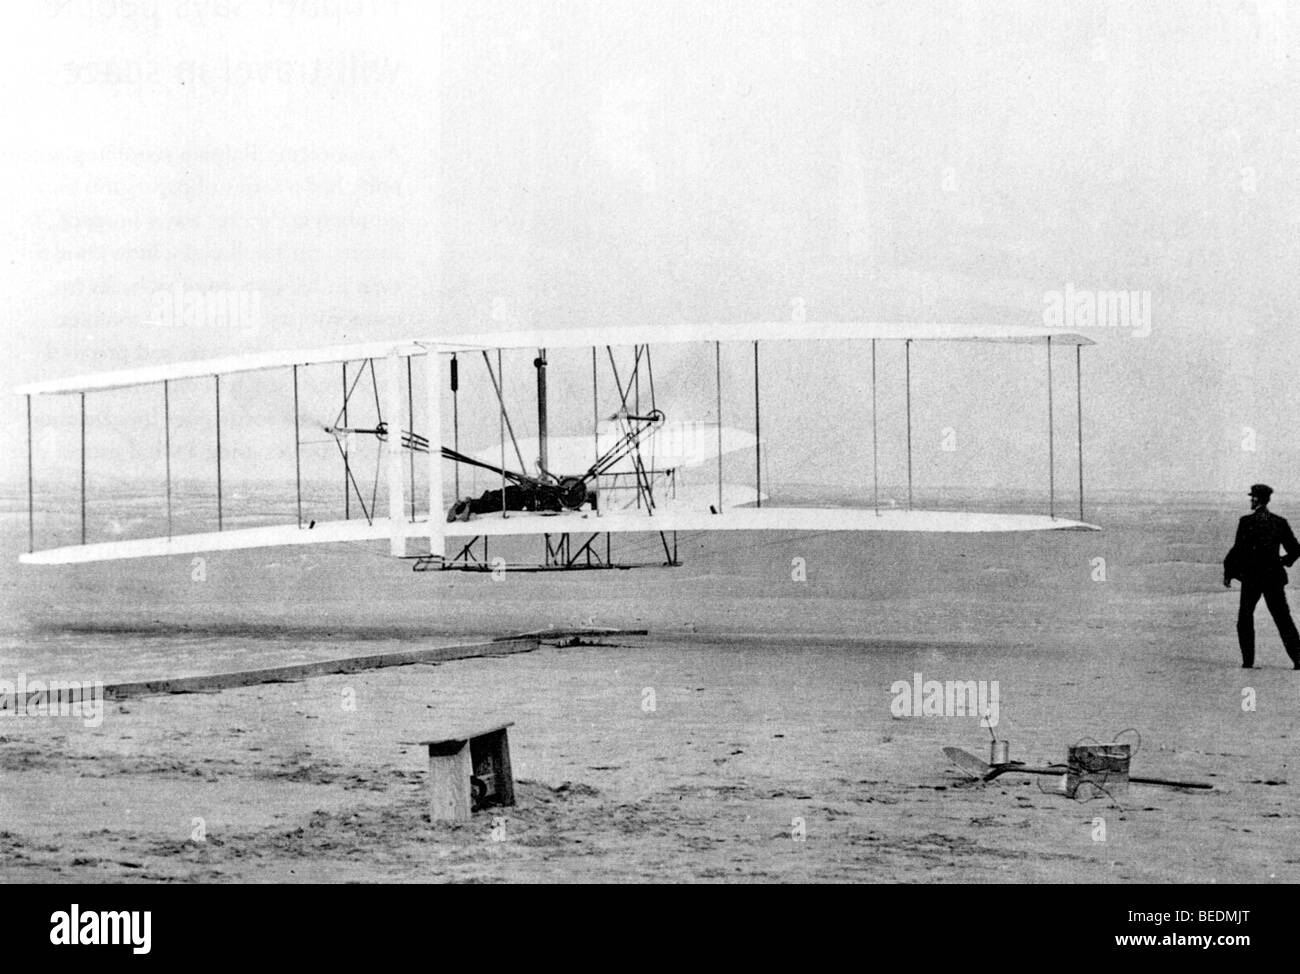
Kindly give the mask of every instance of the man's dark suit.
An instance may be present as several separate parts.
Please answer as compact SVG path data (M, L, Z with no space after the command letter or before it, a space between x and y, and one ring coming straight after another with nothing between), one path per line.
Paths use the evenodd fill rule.
M1300 667L1300 636L1291 617L1284 590L1288 580L1285 569L1300 559L1300 545L1286 520L1262 507L1240 519L1235 541L1224 562L1225 583L1235 577L1241 581L1241 597L1237 627L1244 667L1253 666L1255 637L1253 616L1262 595L1277 626L1287 652L1295 666ZM1279 546L1286 552L1279 558Z

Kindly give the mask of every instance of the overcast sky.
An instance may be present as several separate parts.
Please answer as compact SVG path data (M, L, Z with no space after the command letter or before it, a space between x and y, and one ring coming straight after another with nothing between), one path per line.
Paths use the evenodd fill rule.
M1300 492L1300 331L1300 10L1283 2L1159 3L458 3L194 0L66 0L4 5L0 35L3 335L0 382L5 475L23 476L22 381L230 353L509 327L766 319L957 321L1038 325L1087 292L1136 292L1150 315L1115 328L1073 318L1098 345L1083 352L1087 479L1098 488L1234 489L1260 479ZM976 486L1046 481L1046 393L1042 350L917 349L914 394L919 481ZM858 481L869 472L868 347L775 346L765 357L764 422L773 479ZM90 397L96 471L156 470L157 395ZM230 390L232 465L250 478L285 464L286 388L251 380ZM662 402L673 419L712 419L707 350L687 348L655 358ZM38 469L63 471L77 439L74 402L37 402ZM590 412L589 359L558 362L551 385L561 432L579 432ZM890 480L900 473L902 351L881 349L882 442ZM1056 362L1059 479L1074 477L1074 362L1063 350ZM744 349L727 360L728 421L753 422ZM175 421L197 425L177 450L203 449L208 392L180 390ZM479 369L467 401L470 446L496 436ZM194 298L221 300L235 315L193 314ZM332 418L333 377L319 381L320 413ZM512 376L527 377L527 355L508 362ZM522 383L519 425L532 432Z

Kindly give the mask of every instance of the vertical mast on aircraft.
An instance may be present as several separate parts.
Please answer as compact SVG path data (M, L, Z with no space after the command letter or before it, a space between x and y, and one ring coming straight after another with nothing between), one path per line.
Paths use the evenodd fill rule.
M547 405L547 386L546 377L547 361L545 348L539 348L537 357L534 362L537 372L538 427L539 431L539 454L538 461L543 477L549 470L549 464L547 440L548 434Z

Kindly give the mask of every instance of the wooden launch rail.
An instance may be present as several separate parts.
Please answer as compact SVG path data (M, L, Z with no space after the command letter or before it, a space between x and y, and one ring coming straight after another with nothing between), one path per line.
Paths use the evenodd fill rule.
M440 662L477 657L505 655L537 649L541 641L535 635L501 640L433 647L408 651L347 657L307 663L206 675L201 675L109 684L104 687L105 699L118 699L155 694L202 693L270 683L294 682L313 677L358 672L396 666Z

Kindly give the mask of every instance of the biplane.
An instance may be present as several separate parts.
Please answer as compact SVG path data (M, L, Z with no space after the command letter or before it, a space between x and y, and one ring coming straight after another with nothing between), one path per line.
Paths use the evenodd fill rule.
M246 355L31 383L17 390L27 401L29 550L19 558L26 564L53 565L286 546L388 540L391 555L412 560L416 570L487 570L489 539L534 536L545 544L538 561L509 566L534 570L629 567L612 557L611 535L657 534L666 565L677 565L677 533L721 531L844 532L1010 532L1098 530L1083 520L1081 347L1093 343L1083 336L1044 329L976 325L776 322L575 329L457 335ZM921 509L912 505L912 344L919 342L970 342L1041 345L1047 363L1048 513L1017 513ZM774 507L764 490L760 350L779 342L848 341L870 345L871 371L860 392L872 402L873 496L856 507ZM141 538L101 540L87 536L86 413L99 392L156 386L165 429L166 509L158 511L159 534ZM229 524L223 512L221 378L247 372L280 372L292 388L297 520L267 525ZM49 395L80 398L80 543L42 549L36 545L32 444L32 400ZM209 383L217 407L213 529L182 534L172 531L172 389L179 383ZM344 484L344 517L325 520L303 516L301 379L309 369L341 373L339 411L316 429L335 441ZM876 435L876 349L886 341L903 344L906 370L908 504L880 505ZM652 348L692 343L711 359L713 414L707 421L683 421L655 396ZM1064 517L1056 509L1053 348L1073 348L1078 406L1078 519ZM590 359L590 390L565 386L565 399L591 396L589 428L551 437L548 419L547 355L561 349ZM501 441L493 450L460 450L460 389L470 369L489 389ZM502 352L533 351L537 436L519 437L505 394ZM752 430L725 425L722 346L739 346L753 364ZM375 486L368 500L351 461L360 440L376 443ZM753 452L752 482L727 483L723 461L745 450ZM414 368L423 368L423 414L417 422ZM461 479L471 472L485 490L462 497ZM685 474L708 468L710 479L703 484ZM416 462L423 466L423 492L417 489Z

